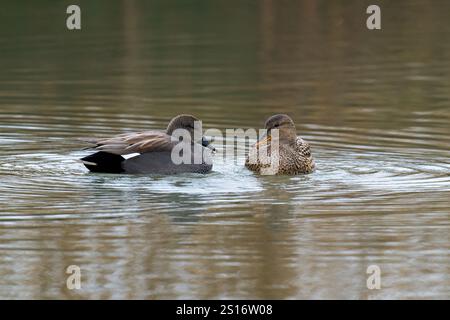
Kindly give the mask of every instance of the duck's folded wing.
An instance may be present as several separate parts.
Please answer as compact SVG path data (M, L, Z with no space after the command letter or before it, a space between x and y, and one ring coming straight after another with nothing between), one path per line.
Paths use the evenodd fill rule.
M91 149L119 155L125 155L133 153L159 152L166 151L172 151L173 143L170 136L164 133L155 131L147 131L145 132L127 134L122 134L111 138L103 139L83 139L85 141L95 145Z

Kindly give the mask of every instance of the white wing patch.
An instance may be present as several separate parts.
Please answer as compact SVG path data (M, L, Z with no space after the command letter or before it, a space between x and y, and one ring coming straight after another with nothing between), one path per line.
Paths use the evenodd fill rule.
M129 154L123 155L121 156L127 160L129 159L140 155L140 153L133 153Z

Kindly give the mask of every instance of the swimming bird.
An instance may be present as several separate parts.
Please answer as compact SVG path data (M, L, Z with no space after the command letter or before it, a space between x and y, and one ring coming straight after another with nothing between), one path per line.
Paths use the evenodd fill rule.
M246 160L245 165L249 170L259 173L267 174L290 175L310 173L315 169L315 163L312 157L310 147L307 142L297 135L295 125L292 119L287 114L277 114L267 119L265 123L265 128L267 132L250 150ZM267 154L269 161L262 161L261 154ZM272 146L278 144L278 154L272 150ZM269 165L275 161L276 165ZM277 129L277 134L273 131Z
M209 141L203 137L200 119L191 115L183 114L177 116L170 121L165 132L155 130L122 134L104 139L82 139L94 145L85 149L91 149L97 152L79 160L92 172L115 173L148 174L152 173L161 174L174 174L187 172L206 173L212 170L211 151L208 147ZM180 135L184 137L180 140Z

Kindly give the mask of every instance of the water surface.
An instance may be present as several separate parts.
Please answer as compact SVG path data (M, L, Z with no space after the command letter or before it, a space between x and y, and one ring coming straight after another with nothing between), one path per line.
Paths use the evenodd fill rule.
M64 4L25 2L3 4L0 19L0 298L131 298L135 299L196 298L329 298L360 299L450 298L450 101L450 3L442 1L431 7L426 1L382 2L382 31L365 29L365 1L263 1L245 2L107 1L81 2L83 30L77 33L65 30ZM266 117L281 112L290 114L297 125L298 133L312 145L318 169L311 175L270 177L253 175L244 168L242 154L234 163L216 156L213 172L207 175L151 176L121 176L90 173L76 160L86 154L77 138L165 127L170 118L179 113L191 113L203 119L205 128L261 128ZM82 289L71 291L66 288L66 267L74 264L82 268ZM367 266L375 264L382 269L382 289L367 290Z

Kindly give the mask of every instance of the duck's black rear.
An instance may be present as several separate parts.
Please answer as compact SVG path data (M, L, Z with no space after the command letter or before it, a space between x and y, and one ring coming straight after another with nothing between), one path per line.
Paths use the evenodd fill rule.
M125 171L122 167L122 163L125 159L122 156L105 152L98 152L80 159L83 163L91 172L108 173L122 173Z

